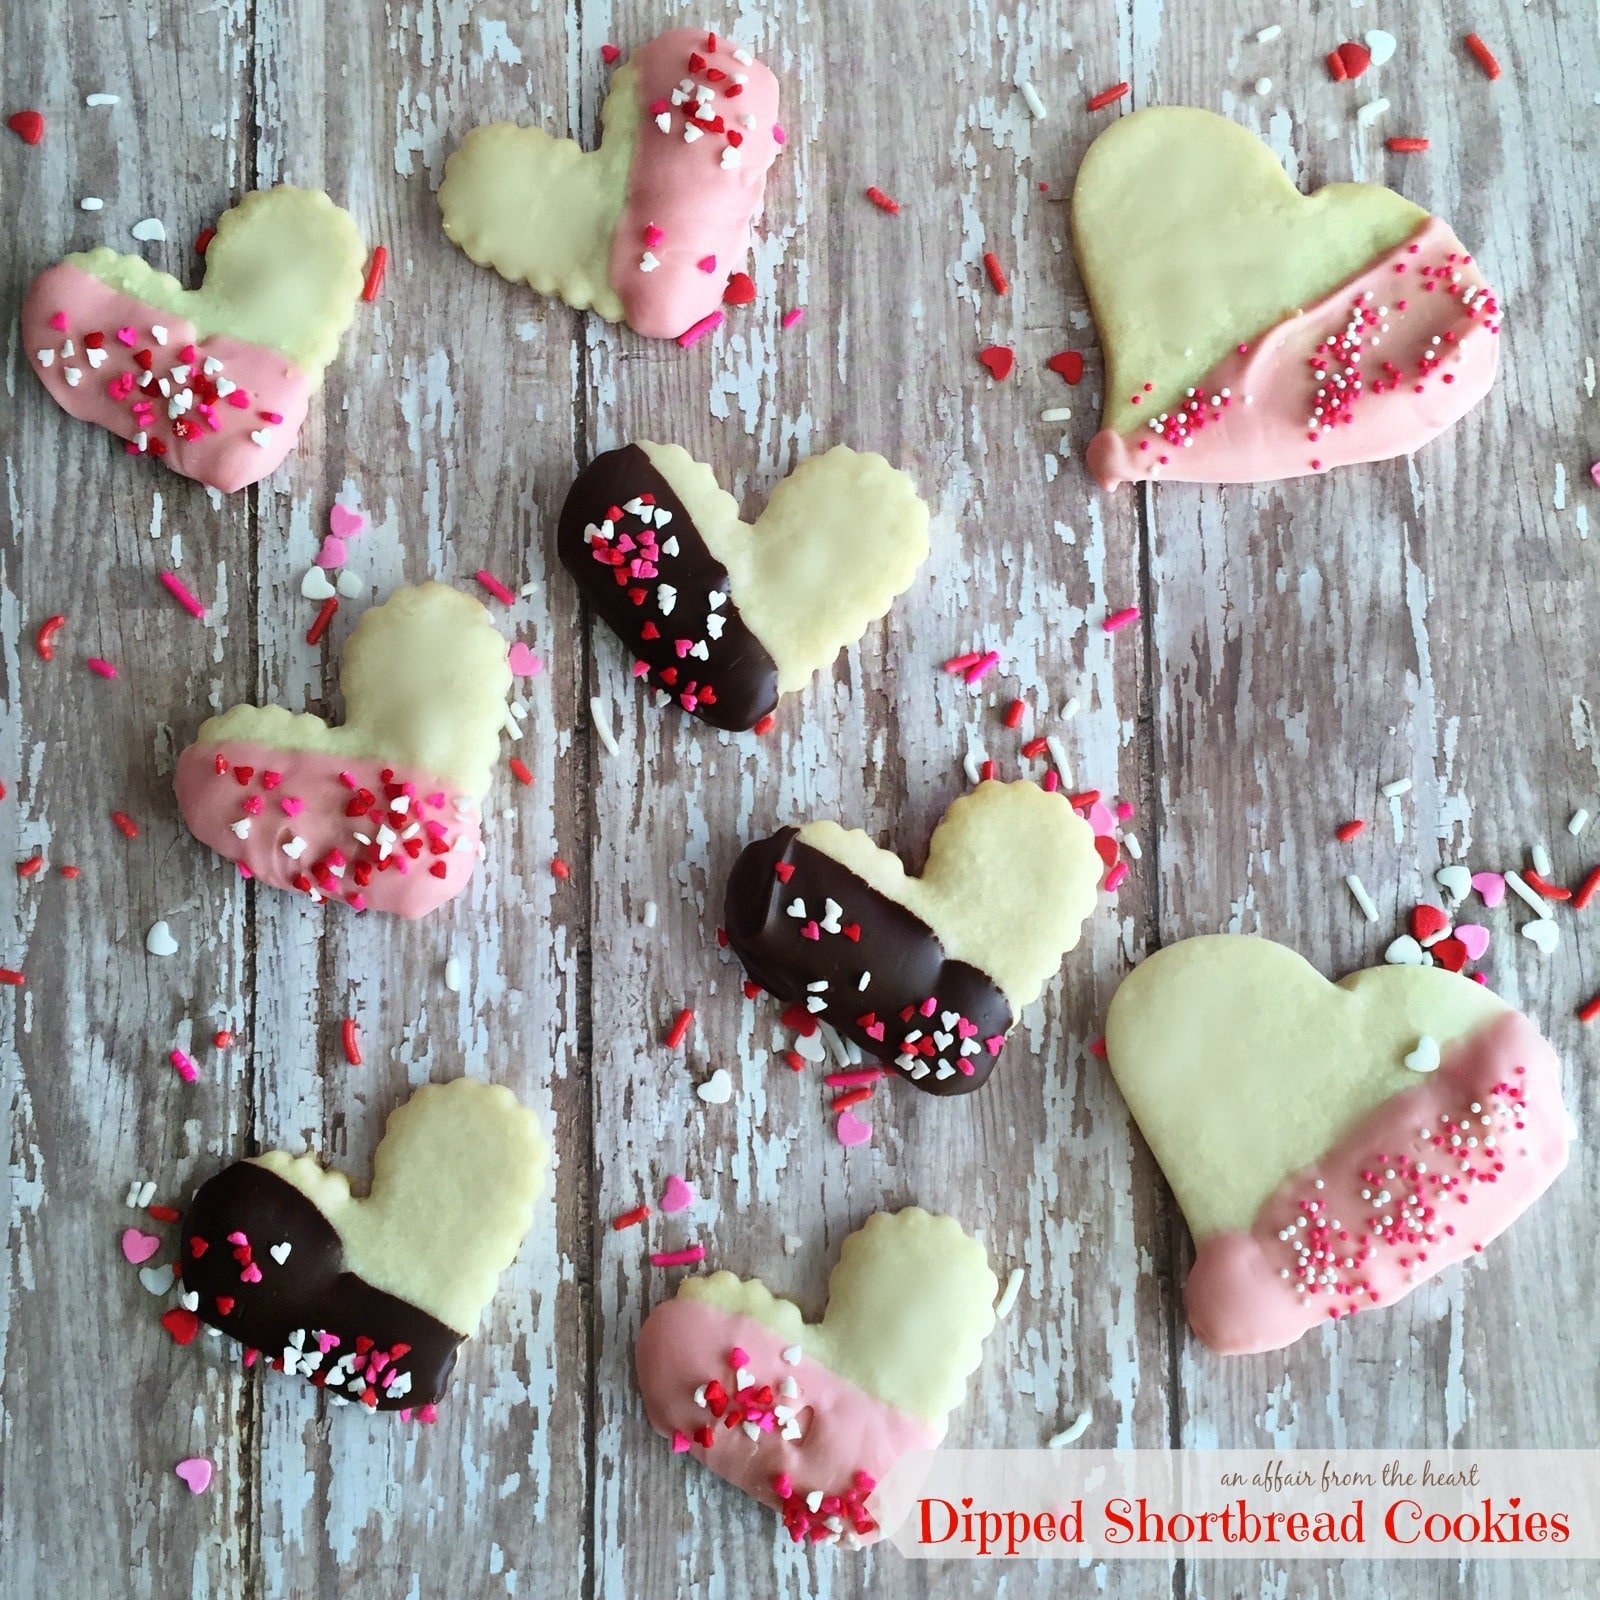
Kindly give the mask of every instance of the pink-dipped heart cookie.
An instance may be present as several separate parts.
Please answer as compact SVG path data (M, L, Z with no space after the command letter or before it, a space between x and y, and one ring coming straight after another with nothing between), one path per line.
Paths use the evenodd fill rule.
M267 885L407 917L424 915L462 891L481 851L480 807L498 754L511 680L505 642L478 601L443 584L404 588L364 615L347 644L342 673L347 719L339 726L277 707L238 706L205 722L178 762L174 786L185 821L197 839Z
M1557 1058L1531 1022L1479 985L1439 967L1388 965L1329 983L1293 951L1259 938L1221 935L1184 940L1147 958L1121 985L1107 1014L1106 1049L1111 1070L1176 1194L1198 1246L1185 1293L1189 1322L1203 1343L1224 1354L1286 1346L1313 1327L1396 1302L1421 1281L1481 1250L1537 1199L1566 1165L1568 1135Z
M1246 129L1206 110L1158 106L1119 119L1095 140L1081 165L1073 196L1073 241L1106 356L1102 427L1088 449L1089 470L1105 489L1143 478L1228 483L1279 479L1411 453L1457 421L1488 391L1497 367L1501 305L1464 245L1444 222L1376 184L1337 183L1302 196L1272 151Z
M938 1446L993 1326L997 1283L982 1246L951 1219L913 1208L874 1215L844 1242L822 1321L808 1324L794 1303L773 1296L763 1283L722 1272L688 1280L645 1320L636 1345L636 1371L648 1418L657 1432L749 1495L779 1511L792 1540L861 1546L880 1538L883 1509L874 1498L878 1483L906 1452Z
M24 347L36 375L63 409L124 439L128 453L157 457L176 472L228 493L264 478L286 458L362 292L364 248L351 218L322 193L284 186L251 194L221 217L207 250L205 284L193 291L139 259L101 248L68 257L35 278L21 310Z
M446 233L469 257L509 278L657 338L677 338L719 309L729 275L745 266L768 171L782 146L777 81L768 69L730 41L696 29L677 29L636 50L616 75L602 111L603 143L593 154L535 128L496 123L472 131L449 160L438 196Z

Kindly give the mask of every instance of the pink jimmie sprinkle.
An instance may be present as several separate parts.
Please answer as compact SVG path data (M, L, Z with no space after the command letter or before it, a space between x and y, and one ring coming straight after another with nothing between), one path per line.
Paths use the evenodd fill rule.
M969 684L977 683L1000 663L1000 656L997 651L989 650L965 670L963 676Z
M175 573L168 572L161 574L160 581L182 607L198 620L204 621L205 615L204 607L183 582Z
M699 1263L704 1260L706 1254L705 1247L699 1244L676 1251L653 1253L650 1257L651 1265L659 1267L672 1267Z
M107 679L115 679L118 674L118 669L110 663L99 657L89 657L86 662L88 669L97 675Z
M1600 460L1598 460L1591 465L1590 472L1591 477L1597 487L1600 487Z
M193 1060L181 1050L175 1048L170 1052L169 1059L172 1065L184 1082L193 1083L198 1079L198 1069Z
M1106 617L1103 623L1103 630L1108 634L1121 630L1139 619L1140 613L1138 606L1129 606Z
M787 311L781 319L781 328L788 329L801 321L805 315L805 311L803 307L796 306ZM1600 482L1600 463L1596 463L1595 471L1597 475L1597 482Z
M1105 878L1104 887L1107 892L1115 892L1127 878L1130 869L1125 861L1118 861Z
M475 575L477 581L492 595L503 603L509 605L514 603L515 597L511 591L486 569L479 569Z
M713 331L724 322L724 314L719 310L711 313L694 324L678 337L678 342L682 348L690 348Z
M865 1068L831 1073L825 1076L825 1084L832 1088L849 1088L870 1085L886 1074L882 1068Z

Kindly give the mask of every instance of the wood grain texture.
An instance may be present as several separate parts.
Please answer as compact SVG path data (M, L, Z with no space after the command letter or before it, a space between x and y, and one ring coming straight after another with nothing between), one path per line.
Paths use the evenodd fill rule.
M693 1239L817 1313L841 1240L876 1208L913 1201L954 1210L1024 1282L950 1439L1032 1447L1087 1408L1090 1445L1591 1445L1598 1428L1593 1057L1571 1009L1598 986L1594 943L1574 919L1545 960L1496 913L1490 978L1557 1041L1582 1138L1562 1183L1473 1273L1450 1272L1393 1310L1271 1356L1218 1362L1187 1337L1180 1309L1189 1238L1089 1043L1127 964L1157 943L1223 927L1274 933L1335 973L1374 961L1442 862L1510 866L1542 839L1567 878L1595 859L1564 822L1600 792L1593 628L1584 622L1600 315L1571 264L1594 259L1600 42L1582 0L1407 9L1396 65L1353 88L1328 85L1320 58L1367 10L1291 20L1269 46L1252 39L1274 8L1070 5L836 0L747 5L240 0L208 9L0 1L3 110L38 105L50 129L36 150L0 133L0 196L29 224L0 238L6 306L44 263L161 215L171 238L152 259L186 274L192 235L244 189L283 180L327 187L392 258L383 298L359 317L291 463L257 490L225 500L132 463L54 410L7 341L0 511L0 830L19 861L42 847L49 872L0 880L0 960L30 975L0 1006L7 1163L6 1251L0 1266L0 1594L285 1597L991 1596L991 1570L779 1549L770 1517L672 1456L646 1427L631 1379L632 1334L671 1283L643 1254ZM1459 224L1511 305L1504 374L1486 403L1417 459L1274 488L1095 493L1080 467L1100 372L1063 204L1081 151L1116 111L1084 113L1085 96L1127 77L1131 99L1212 105L1262 132L1304 186L1345 176L1389 181ZM999 712L1018 691L1066 742L1076 781L1133 799L1143 859L1036 1008L984 1094L953 1103L879 1089L867 1148L833 1141L817 1068L791 1075L775 1006L747 1000L714 938L725 874L741 844L792 818L836 814L919 861L974 744L1018 770ZM386 1114L412 1085L465 1071L511 1083L554 1132L557 1164L534 1229L432 1429L412 1432L243 1375L217 1348L176 1350L115 1246L133 1176L176 1198L229 1153L302 1140L363 1177ZM369 514L354 562L374 586L490 570L537 589L500 620L548 663L525 693L531 790L503 778L490 801L489 863L454 907L420 924L318 914L240 884L188 840L170 799L171 762L205 711L248 697L336 711L338 655L358 605L312 651L298 586L337 494ZM614 638L594 630L550 554L555 515L576 466L638 436L673 438L710 462L749 511L799 459L839 441L881 450L913 473L936 512L933 560L896 610L755 740L648 713ZM469 127L501 116L595 137L605 41L632 47L674 21L708 21L755 47L783 78L788 130L753 268L759 300L692 352L648 344L477 270L443 241L433 197L445 156ZM1005 1594L1491 1596L1571 1593L1558 1569L1140 1564L1007 1567ZM608 1219L657 1193L669 1171L695 1181L698 1207L617 1236ZM976 695L936 670L945 655L982 644L1007 664ZM174 566L211 607L204 629L176 610L155 579ZM1459 49L1467 25L1494 41L1508 76L1489 86ZM170 1473L191 1452L217 1462L216 1486L194 1501ZM31 632L52 611L72 618L55 662L36 659ZM1017 348L1018 373L995 386L973 358L990 341ZM1063 344L1090 355L1075 392L1042 368ZM1385 917L1362 923L1339 878L1354 866ZM726 1107L702 1105L694 1086L721 1065L738 1085ZM168 917L183 949L163 963L143 951L153 920ZM1384 152L1400 125L1434 139L1425 158ZM1352 107L1382 88L1390 119L1359 131ZM367 1065L343 1062L343 1017L361 1019ZM660 1042L682 1004L697 1012L683 1051ZM203 1077L185 1088L164 1057L193 1048ZM1099 620L1133 602L1142 626L1107 638ZM1051 106L1037 123L1011 87L1025 75ZM1012 293L991 294L983 250L1007 263ZM875 182L905 203L891 219L860 197ZM1352 848L1330 839L1346 815L1373 819ZM1391 827L1382 783L1412 777ZM617 734L612 756L594 732L591 696ZM81 666L95 652L122 669L108 684ZM118 806L143 824L130 842L107 819Z

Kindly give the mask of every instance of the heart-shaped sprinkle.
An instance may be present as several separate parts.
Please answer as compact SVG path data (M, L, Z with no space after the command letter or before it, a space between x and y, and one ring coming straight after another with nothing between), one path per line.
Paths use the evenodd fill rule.
M661 1211L667 1214L674 1214L682 1211L693 1205L697 1197L694 1189L685 1179L675 1173L666 1179L658 1204Z
M1388 964L1418 966L1423 965L1425 953L1419 942L1408 933L1397 937L1385 950L1384 959Z
M149 1260L160 1247L161 1242L159 1236L144 1233L130 1226L123 1231L120 1242L123 1255L130 1264L139 1265Z
M1460 942L1469 960L1474 961L1480 960L1486 952L1490 943L1490 934L1487 928L1477 924L1465 923L1456 925L1453 931L1454 938Z
M1473 880L1469 869L1464 865L1457 863L1442 867L1435 875L1435 881L1452 900L1459 902L1466 898L1472 886Z
M164 224L159 218L147 217L134 224L130 230L133 238L140 242L163 242L167 236Z
M348 559L348 548L344 538L330 534L325 536L315 560L315 566L326 569L342 567Z
M346 598L354 599L364 595L367 586L365 581L352 569L347 568L340 572L335 584L338 594Z
M343 539L352 538L362 532L366 524L364 513L336 502L329 511L329 530L332 536Z
M1337 47L1337 54L1343 67L1346 77L1353 80L1360 77L1372 62L1372 52L1366 45L1353 41L1346 41Z
M753 303L756 298L756 288L748 273L736 272L729 276L723 296L724 305L741 305Z
M985 348L978 354L978 359L996 381L1004 381L1012 372L1015 362L1015 354L1011 348L997 345Z
M1494 909L1504 902L1507 889L1506 881L1503 875L1495 872L1480 872L1472 875L1470 881L1472 889L1476 891L1487 908Z
M137 343L137 330L131 326L123 326L116 330L116 339L126 347L132 348Z
M179 945L172 933L166 920L162 919L154 923L148 931L145 943L148 954L159 957L169 957L177 953Z
M144 1266L139 1272L138 1276L141 1286L149 1293L159 1298L165 1297L172 1289L176 1280L175 1268L169 1263L159 1266Z
M1084 357L1079 351L1063 350L1052 356L1046 364L1049 370L1060 375L1068 385L1076 386L1082 378L1084 367Z
M1460 939L1452 936L1440 939L1430 946L1429 952L1437 965L1450 972L1457 973L1462 971L1468 958L1466 947Z
M13 114L8 118L7 125L26 145L35 146L41 142L44 135L45 123L42 114L35 110L25 110Z
M316 565L308 569L301 582L300 591L304 598L320 601L334 597L336 592L335 587L323 569Z
M712 1075L698 1086L696 1092L702 1102L712 1105L726 1104L731 1098L733 1093L733 1082L726 1068L717 1068Z
M1404 1057L1404 1064L1409 1070L1423 1074L1435 1072L1440 1064L1440 1047L1437 1039L1430 1035L1423 1035L1418 1040L1416 1047Z
M197 1495L203 1493L211 1484L213 1477L213 1464L206 1458L188 1458L177 1463L174 1469L176 1475L189 1489L191 1493Z
M716 256L708 255L697 261L697 266L700 271L710 274L716 270Z
M1381 67L1394 57L1397 47L1397 41L1394 35L1386 31L1374 29L1366 32L1362 38L1367 49L1370 63L1374 67Z
M1520 931L1523 937L1527 938L1544 955L1550 955L1559 943L1559 928L1553 919L1547 917L1535 919L1523 925Z
M1420 943L1425 943L1431 938L1448 930L1450 921L1441 909L1429 904L1421 904L1414 907L1409 918L1411 935Z
M269 1253L274 1261L280 1266L284 1264L291 1254L292 1246L290 1242L284 1241L270 1247Z
M519 677L527 677L536 675L542 671L542 659L523 641L514 641L508 650L508 665L513 675Z
M859 1119L850 1109L846 1108L838 1113L835 1124L835 1133L839 1143L846 1148L856 1147L865 1144L871 1139L873 1130L871 1125Z

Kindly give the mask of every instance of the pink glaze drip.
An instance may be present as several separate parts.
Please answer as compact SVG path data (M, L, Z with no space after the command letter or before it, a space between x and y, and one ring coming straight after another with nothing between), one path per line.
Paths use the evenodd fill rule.
M1219 362L1180 406L1125 435L1102 429L1088 447L1088 468L1103 489L1150 478L1219 483L1264 482L1411 453L1452 425L1487 393L1497 369L1501 307L1452 229L1431 216L1408 242L1386 253L1315 305L1287 319Z
M776 77L757 60L738 61L733 44L694 28L668 31L631 55L641 114L624 207L612 239L608 279L622 300L628 325L650 337L675 338L720 308L729 273L747 264L753 222L761 208L766 175L781 146L775 128L779 97ZM711 91L695 119L696 91ZM699 263L713 257L716 269L707 272ZM646 254L659 264L644 271Z
M880 1531L854 1515L875 1485L907 1451L935 1448L942 1435L920 1420L882 1402L804 1354L793 1366L782 1358L787 1341L758 1321L680 1296L656 1307L640 1329L635 1354L638 1379L650 1424L727 1481L782 1514L795 1541L819 1542L840 1536L824 1519L831 1513L864 1544L876 1540ZM802 1437L789 1441L759 1399L748 1414L757 1419L757 1438L696 1402L696 1390L714 1380L725 1388L730 1405L739 1404L730 1352L742 1351L754 1391L770 1385L774 1403L794 1408ZM805 1501L813 1491L838 1498L813 1512ZM793 1377L800 1393L787 1399L779 1391L785 1377ZM709 1449L695 1439L696 1433L709 1425L715 1435ZM785 1474L789 1494L778 1493Z
M24 348L37 376L64 411L124 438L129 453L158 456L173 470L224 492L234 492L270 474L290 452L306 413L311 387L301 369L283 353L220 335L201 341L188 320L121 293L75 265L64 261L41 272L28 291L21 311ZM164 342L152 330L164 328Z
M231 741L188 746L179 757L174 784L181 813L194 837L256 879L272 887L411 918L423 916L458 894L469 880L481 849L477 803L462 799L429 775L376 761ZM305 844L292 855L284 850L298 839ZM247 835L240 838L234 826L246 823Z
M1512 1012L1448 1048L1438 1070L1378 1106L1312 1167L1292 1175L1263 1206L1250 1230L1214 1233L1201 1241L1185 1292L1189 1321L1200 1340L1221 1354L1250 1353L1283 1347L1317 1324L1396 1301L1423 1280L1480 1250L1514 1221L1552 1182L1566 1164L1567 1136L1555 1053L1526 1018Z

